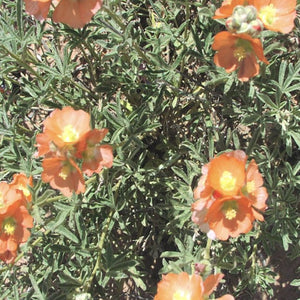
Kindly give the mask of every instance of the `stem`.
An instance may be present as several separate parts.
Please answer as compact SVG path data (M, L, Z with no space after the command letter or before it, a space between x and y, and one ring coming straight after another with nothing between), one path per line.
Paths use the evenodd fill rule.
M59 195L60 196L51 197L53 198L48 198L43 201L37 203L33 206L43 207L42 206L55 202L59 200L67 198L65 196Z
M180 68L180 79L179 79L177 87L180 88L183 77L183 73L185 68L185 56L183 56L181 61ZM182 52L182 53L187 49L185 41L186 42L188 38L188 24L187 24L184 31L184 46ZM190 18L190 6L188 1L187 0L185 4L186 8L186 20L189 20Z
M83 287L83 291L86 292L91 288L92 282L99 268L100 269L102 265L102 253L104 245L105 240L108 233L110 224L112 220L115 210L114 208L111 208L101 235L100 238L99 242L97 246L98 250L98 255L96 263L90 277L86 282ZM114 199L118 199L118 190L121 182L121 178L115 186L116 188Z
M108 232L110 223L112 219L114 212L113 208L112 210L111 208L109 215L108 215L106 223L102 233L97 247L98 249L98 255L96 263L90 277L84 285L83 288L83 289L86 293L91 287L92 282L98 270L101 266L101 264L102 252L106 236Z
M119 16L115 14L112 10L104 6L102 6L102 9L118 24L123 31L126 29L126 25L124 25L122 21L119 17ZM132 45L138 53L143 60L149 64L151 64L151 62L148 57L144 54L145 51L137 44L134 42L132 42Z
M19 65L23 67L30 72L35 76L36 76L38 80L39 80L43 83L45 83L45 81L29 64L25 62L16 55L7 49L4 45L0 45L1 48L11 57L16 60L16 61ZM71 102L66 98L59 93L56 89L51 86L49 86L50 90L59 98L66 104L72 106L72 102Z
M91 61L87 55L84 48L82 44L79 45L81 46L79 46L82 53L86 61L87 61L89 73L90 74L90 78L94 87L96 86L96 81L92 62Z
M102 10L103 10L118 24L123 31L126 29L126 25L124 25L122 21L112 10L105 6L102 6Z
M212 239L208 238L204 254L204 258L205 260L209 260L210 258L210 250L212 242Z

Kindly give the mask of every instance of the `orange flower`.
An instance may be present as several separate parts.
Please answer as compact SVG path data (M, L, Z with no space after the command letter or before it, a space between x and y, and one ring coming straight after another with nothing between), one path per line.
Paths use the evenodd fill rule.
M240 234L249 232L252 227L252 222L256 219L260 221L264 220L262 214L267 207L266 202L268 195L265 187L263 187L263 179L254 160L251 161L246 169L247 156L242 150L237 150L222 154L214 158L202 168L204 173L199 180L197 188L194 191L194 197L197 201L192 204L192 221L198 225L202 231L207 233L212 238L216 237L222 240L226 240L230 237L236 237Z
M222 2L222 6L218 9L216 10L215 14L216 15L212 18L215 19L227 18L231 16L235 7L238 5L246 6L246 5L250 4L253 0L252 1L240 0L226 0Z
M72 196L73 192L77 194L85 192L85 185L82 173L80 169L72 159L68 159L64 157L50 157L43 160L42 167L43 165L42 180L45 182L49 182L52 188L60 190L62 194L68 197Z
M25 201L24 195L21 191L14 189L13 190L7 182L0 182L0 214L5 214L10 204L16 202L16 201L25 203L26 199Z
M252 77L256 76L259 72L259 66L257 62L257 58L267 64L269 63L265 57L263 53L262 45L259 39L254 39L247 34L236 34L225 31L222 31L216 35L212 46L213 50L219 51L214 55L214 61L217 66L222 67L229 73L239 68L238 75L238 79L242 81L248 81Z
M0 209L0 258L7 263L11 263L15 260L17 250L20 244L26 242L30 235L28 228L33 228L33 219L24 205L22 205L22 201L18 198L20 194L15 191L17 196L15 201L7 201L5 207Z
M34 145L38 147L38 151L35 153L35 157L37 157L49 154L56 151L56 148L54 144L52 144L52 142L50 138L47 134L43 133L39 133L38 135L37 133L36 140L37 144L36 145Z
M245 197L236 196L236 197L229 196L216 200L210 207L206 215L205 220L209 225L209 228L213 230L217 238L221 240L225 240L230 237L236 237L242 233L248 233L252 228L252 223L255 219L253 213L250 201Z
M264 219L260 212L264 212L267 208L266 201L268 197L268 195L267 191L265 187L262 187L263 183L263 179L261 174L258 169L258 167L255 161L253 160L252 159L247 168L246 175L246 184L243 188L242 191L245 196L251 200L251 203L253 207L254 207L253 212L255 218L261 221L265 220Z
M68 106L63 108L62 110L57 109L53 111L49 117L44 121L44 132L46 136L40 136L41 149L39 152L43 153L48 150L46 146L47 139L53 142L57 147L61 148L65 147L69 149L74 145L79 142L82 137L90 130L90 115L82 110L75 110L71 107Z
M82 171L90 177L93 173L99 173L104 166L108 168L112 167L113 161L113 148L109 145L105 145L97 146L98 143L102 141L105 136L108 132L108 129L103 129L99 130L96 129L89 131L79 144L78 143L77 150L77 157L83 158Z
M91 20L91 19L102 6L102 0L61 0L57 6L54 11L53 16L53 22L61 22L70 26L74 28L81 28Z
M24 0L25 2L25 8L27 13L34 16L36 19L42 21L47 18L49 11L51 3L51 0Z
M224 274L211 275L203 282L201 275L190 275L184 272L178 274L170 273L163 275L162 280L158 284L157 294L155 295L154 300L202 300L206 299L212 293L219 282L223 278ZM235 300L231 295L226 295L217 299L228 300Z
M288 33L293 30L294 26L294 20L296 17L296 0L285 0L287 1L279 0L253 0L253 4L256 8L258 12L258 15L261 20L266 28L270 30L284 33Z
M209 225L206 221L206 215L209 208L216 199L221 198L225 195L230 195L234 196L238 193L245 182L245 166L247 158L246 154L243 151L237 150L222 154L214 158L207 164L202 167L202 175L194 192L194 197L197 201L193 203L191 208L192 212L192 221L198 225L201 231L208 233L210 229Z
M24 195L26 200L29 202L31 202L32 198L31 193L28 187L29 186L33 187L33 183L32 176L31 176L28 178L25 174L21 173L19 174L14 174L13 177L13 181L9 184L10 186L11 187L21 191Z
M207 184L215 190L222 195L232 196L237 195L239 191L244 184L245 180L245 165L247 156L243 157L243 159L234 156L235 154L240 152L231 152L229 153L225 153L218 156L211 160L209 164L209 168L207 176Z

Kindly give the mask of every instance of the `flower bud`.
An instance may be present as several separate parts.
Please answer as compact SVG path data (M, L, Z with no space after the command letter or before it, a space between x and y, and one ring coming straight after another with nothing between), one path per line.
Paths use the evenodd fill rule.
M246 18L248 23L254 20L256 20L257 16L257 11L255 7L251 5L243 7L245 8L245 10Z
M258 19L255 20L251 22L250 21L249 27L247 33L253 37L258 37L263 29L264 27L262 22Z

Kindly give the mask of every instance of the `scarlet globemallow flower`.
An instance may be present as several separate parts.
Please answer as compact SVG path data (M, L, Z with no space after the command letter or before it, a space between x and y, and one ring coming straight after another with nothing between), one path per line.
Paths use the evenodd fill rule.
M216 19L218 19L227 18L231 16L235 7L239 5L244 6L252 3L253 0L249 1L243 0L224 0L222 3L221 7L217 9L213 18Z
M26 208L23 204L23 201L20 200L20 195L24 196L19 192L15 191L16 195L15 201L7 201L5 207L0 208L0 259L4 260L7 263L13 263L16 256L17 250L20 244L26 242L30 235L28 228L33 228L33 219Z
M54 10L53 15L53 22L60 22L68 25L74 28L81 28L88 23L91 19L102 6L102 0L60 0ZM41 21L47 18L52 0L25 0L25 8L27 13L34 16L37 19Z
M202 300L207 299L209 295L213 292L215 288L224 275L220 274L212 275L208 276L204 282L201 276L196 274L190 276L187 272L183 272L178 274L170 273L163 275L162 280L158 284L157 293L154 298L154 300ZM229 295L225 295L220 298L216 299L229 300L234 300L233 296Z
M258 167L254 160L251 160L246 169L247 156L242 150L237 150L221 154L214 158L207 164L202 167L203 173L194 192L194 197L196 201L192 205L192 221L198 225L202 231L208 233L208 235L224 240L230 237L236 237L240 234L249 232L252 227L252 222L256 219L260 221L264 220L262 213L267 209L266 202L268 195L266 188L262 186L263 182L262 176L259 172Z
M259 65L257 59L267 64L269 63L263 54L263 50L261 42L259 39L253 38L250 35L241 33L242 34L237 34L225 31L221 31L215 36L214 41L212 46L213 50L217 51L214 57L214 61L217 66L225 68L226 72L229 73L233 71L238 69L238 79L241 81L248 81L252 77L256 76L259 72Z
M247 158L246 154L243 151L237 150L236 151L226 152L214 158L207 164L202 167L202 175L194 192L194 197L197 201L192 204L192 221L198 225L203 232L209 232L210 228L205 219L208 210L214 201L227 195L237 195L244 184L246 175L245 170L245 166Z
M91 20L91 19L102 6L102 0L60 0L57 6L54 11L53 16L53 22L60 22L68 25L74 28L81 28Z
M266 28L273 31L277 31L283 33L288 33L293 30L294 26L294 20L296 17L296 0L284 0L286 1L278 0L253 0L253 4L258 11L258 15L261 20Z
M6 182L0 182L0 214L5 214L10 204L15 202L18 201L24 203L26 202L26 199L24 198L24 194L20 191L13 188Z
M90 115L82 110L74 110L72 107L68 106L61 109L63 110L58 109L54 110L50 115L44 122L44 132L47 137L43 137L43 141L42 145L48 140L52 141L58 148L65 148L69 149L81 140L81 138L85 136L85 134L91 130L90 125Z
M44 182L49 182L52 188L60 190L62 194L68 197L72 196L73 192L77 194L85 192L85 185L83 176L81 171L75 162L71 159L64 157L50 157L44 159L42 163L43 171L41 176Z
M262 221L265 219L261 213L265 211L267 207L266 202L268 195L266 188L262 186L263 184L263 179L261 174L258 169L258 167L255 161L251 160L247 168L246 173L246 185L242 189L243 194L249 199L253 208L253 213L256 219Z
M100 129L100 130L96 129L89 131L86 135L77 146L77 157L82 158L83 160L82 167L82 171L90 177L93 173L99 173L104 166L108 168L112 167L113 161L113 148L109 145L96 145L102 141L105 136L108 132L108 129Z
M32 176L28 177L25 174L21 173L19 174L14 174L13 177L13 181L9 184L10 186L11 187L21 191L24 195L26 200L29 202L31 202L32 198L31 193L28 187L33 187L33 183Z
M254 220L253 210L250 201L246 197L240 196L228 196L216 200L209 208L206 215L204 220L208 223L210 229L213 230L217 238L221 240L225 240L231 237L236 237L243 233L249 232L252 228L252 223Z
M51 3L51 0L24 0L25 4L25 9L27 13L34 16L37 20L42 21L47 18L49 11Z

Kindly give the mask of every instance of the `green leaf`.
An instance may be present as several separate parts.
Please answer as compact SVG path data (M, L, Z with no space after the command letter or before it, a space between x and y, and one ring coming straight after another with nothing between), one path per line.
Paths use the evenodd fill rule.
M269 96L265 94L257 93L258 98L263 102L270 108L275 110L279 110L278 109L277 105L273 102Z
M32 274L29 274L29 277L32 284L32 286L35 292L35 294L38 298L40 300L44 300L44 299L46 300L45 296L44 296L40 290L37 282Z
M58 226L55 230L55 232L64 236L75 243L79 243L79 241L75 234L73 233L68 229L62 225Z

